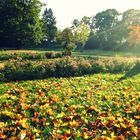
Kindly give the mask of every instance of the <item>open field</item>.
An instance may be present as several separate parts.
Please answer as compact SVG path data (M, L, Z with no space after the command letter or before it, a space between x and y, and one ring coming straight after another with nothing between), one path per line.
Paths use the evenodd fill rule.
M22 139L39 139L43 140L50 139L71 139L80 140L84 139L107 140L121 140L125 139L132 140L138 140L140 133L139 115L140 111L140 106L139 102L140 96L140 75L117 82L123 75L121 74L98 74L94 75L81 77L69 78L53 78L45 80L31 81L27 81L11 83L0 84L0 99L1 101L0 106L1 110L0 115L0 136L7 139L17 138Z

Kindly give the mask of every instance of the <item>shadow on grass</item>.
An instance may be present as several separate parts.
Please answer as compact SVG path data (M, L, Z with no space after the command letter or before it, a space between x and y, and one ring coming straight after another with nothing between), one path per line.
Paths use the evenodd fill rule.
M127 72L124 76L123 76L117 81L119 82L128 78L130 78L140 73L140 62L138 61L131 70Z

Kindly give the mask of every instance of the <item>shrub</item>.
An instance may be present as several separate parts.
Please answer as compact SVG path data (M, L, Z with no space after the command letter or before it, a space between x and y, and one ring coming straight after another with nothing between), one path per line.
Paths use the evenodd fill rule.
M20 60L39 60L45 58L44 54L38 53L2 53L0 56L0 61L13 59Z
M111 59L107 59L107 60L103 62L106 64L106 71L112 73L116 73L128 71L133 68L133 67L137 61L136 59L125 58L121 59L123 58L109 58Z
M133 67L137 62L135 59L130 60L123 58L123 60L121 59L112 58L102 59L90 59L80 58L64 57L62 60L61 58L45 61L10 61L6 64L1 72L2 78L1 77L0 79L2 79L1 82L4 79L8 81L13 80L11 81L20 80L26 80L37 79L41 79L49 77L63 77L78 76L87 74L102 73L100 72L105 73L107 72L112 73L116 73L128 71L132 69Z
M62 58L63 54L62 56L62 53L56 52L46 52L45 55L45 57L49 59L56 58Z
M64 44L63 51L63 55L66 56L71 56L72 54L72 49L73 51L76 47L75 43L71 43L73 42L69 43L65 45Z
M4 74L2 73L0 73L0 81L3 82L4 80Z
M26 62L22 63L24 62L14 62L12 63L8 63L5 65L4 72L3 72L6 79L9 80L14 80L12 81L19 80L33 79L38 75L33 71L35 71L35 67L33 66L36 66L32 64L34 63Z

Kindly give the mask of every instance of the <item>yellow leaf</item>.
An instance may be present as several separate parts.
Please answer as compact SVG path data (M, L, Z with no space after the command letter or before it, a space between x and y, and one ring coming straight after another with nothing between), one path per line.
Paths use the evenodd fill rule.
M107 132L105 130L101 133L104 135L106 135Z
M70 129L66 130L67 135L68 134L72 133L71 132Z
M115 138L114 132L113 132L109 135L111 135L111 138Z
M81 137L81 133L78 129L77 136L77 137Z

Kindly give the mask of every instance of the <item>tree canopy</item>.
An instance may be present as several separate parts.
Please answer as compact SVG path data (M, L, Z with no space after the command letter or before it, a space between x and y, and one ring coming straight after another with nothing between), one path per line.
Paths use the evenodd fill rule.
M83 49L88 38L90 31L89 26L87 25L88 24L83 21L82 20L76 28L75 27L74 33L75 43L77 44L78 48Z
M44 12L42 20L43 18L43 26L44 38L47 42L49 47L51 44L51 42L52 44L55 38L57 33L56 20L53 14L53 12L51 8L47 9L47 7L45 11Z
M82 49L86 48L88 49L95 48L107 50L124 50L128 48L131 49L135 48L140 49L140 40L139 36L140 32L140 10L130 9L122 13L119 12L115 9L109 9L102 11L91 17L85 16L82 17L81 20L77 19L74 20L71 27L66 28L63 30L58 29L56 25L56 19L51 8L46 8L41 18L40 14L42 5L39 0L0 0L0 47L8 47L19 48L23 46L32 46L36 45L40 43L44 46L50 47L55 45L61 47L64 45L67 50L70 50L77 45L77 48Z
M108 9L108 10L101 12L97 13L96 15L92 17L92 27L91 31L90 36L87 42L86 48L97 48L107 50L124 50L126 49L133 50L134 46L138 46L135 48L139 48L140 50L139 33L140 19L140 10L136 10L132 9L128 10L123 13L122 14L117 11L114 9Z
M40 20L39 16L41 9L41 3L37 0L24 1L22 0L0 0L0 13L3 13L1 14L0 15L0 36L1 40L0 42L1 46L9 46L16 47L18 48L22 46L27 45L37 44L41 42L42 36L42 24Z
M108 10L101 12L97 13L95 17L95 23L97 30L102 31L104 31L113 27L118 23L118 18L119 12L115 9L108 9Z

